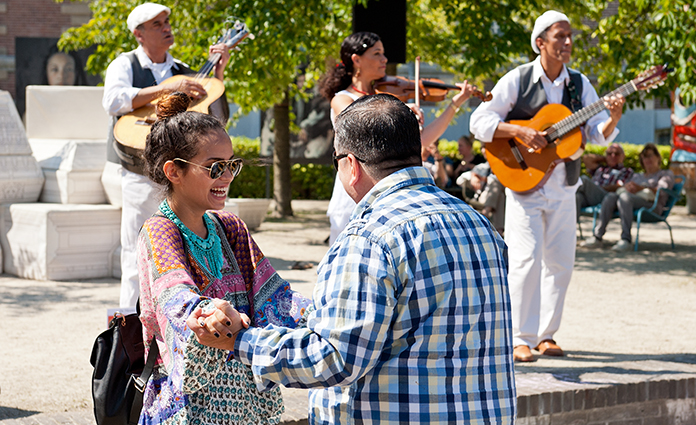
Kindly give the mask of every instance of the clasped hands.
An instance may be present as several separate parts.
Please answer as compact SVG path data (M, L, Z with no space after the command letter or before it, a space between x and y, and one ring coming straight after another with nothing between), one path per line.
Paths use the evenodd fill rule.
M219 299L212 299L213 302L202 308L198 307L191 313L186 321L187 326L192 330L200 344L233 352L236 339L236 334L242 329L249 328L250 320L246 314L239 312L230 305L227 301Z

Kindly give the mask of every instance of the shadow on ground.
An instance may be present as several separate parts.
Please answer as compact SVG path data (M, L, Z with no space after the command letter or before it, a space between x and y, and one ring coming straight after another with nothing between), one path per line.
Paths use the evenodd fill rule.
M46 284L34 285L30 284L12 288L5 288L2 297L0 297L0 306L9 309L22 309L29 305L37 308L41 308L63 302L80 302L89 303L93 305L102 305L106 308L113 306L113 300L105 299L101 300L95 299L93 295L89 293L80 296L80 287L91 288L95 283L109 285L120 285L120 281L110 278L103 279L93 279L88 281L62 282L46 282ZM15 277L3 274L0 276L13 278ZM27 280L27 284L33 281Z
M652 376L677 375L687 374L692 375L696 374L696 354L661 354L657 355L643 354L623 354L581 351L570 351L565 357L554 359L553 363L533 363L523 364L517 363L515 367L518 374L551 374L557 381L588 384L607 384L607 377L619 375L616 379L609 379L609 381L624 381L620 376L626 377L628 375L642 381ZM597 382L592 382L598 375L603 377Z
M16 419L25 418L39 413L41 412L36 411L32 411L0 406L0 420L9 419Z
M692 245L686 245L676 244L674 251L670 249L669 241L665 243L655 243L651 242L641 243L639 251L615 252L610 249L596 249L592 250L579 247L576 251L575 270L592 270L604 273L623 273L632 274L657 273L678 276L693 276L696 272L696 254Z

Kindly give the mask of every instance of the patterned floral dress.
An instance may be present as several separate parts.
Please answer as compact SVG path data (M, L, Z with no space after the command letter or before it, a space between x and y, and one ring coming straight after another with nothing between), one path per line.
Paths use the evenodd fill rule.
M146 222L140 232L138 244L138 260L140 287L141 320L144 326L144 341L147 352L153 337L158 343L160 359L144 391L144 404L139 423L143 425L156 424L277 424L284 409L279 388L275 387L267 392L260 392L255 384L250 368L233 359L231 353L199 344L186 324L186 320L195 308L212 302L205 297L225 299L239 311L247 314L252 320L251 326L261 327L275 325L293 328L304 325L304 321L311 308L311 301L292 291L288 283L280 278L251 237L244 223L233 214L221 211L210 213L222 243L223 260L222 279L216 279L192 257L177 225L164 216L155 215Z

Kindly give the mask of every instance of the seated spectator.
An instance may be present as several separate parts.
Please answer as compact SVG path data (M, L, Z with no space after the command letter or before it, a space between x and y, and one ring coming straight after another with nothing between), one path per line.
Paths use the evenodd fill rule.
M490 165L486 162L475 166L471 171L467 171L460 175L456 182L462 188L462 192L465 201L483 215L486 216L500 234L504 235L505 199L506 201L505 188L495 175L491 171ZM485 149L482 147L482 155L485 159ZM472 193L471 197L466 197L466 193Z
M594 206L600 204L607 193L614 192L620 187L630 180L633 175L633 170L629 167L624 166L625 155L621 146L617 143L612 143L607 149L604 156L595 154L586 154L582 158L591 177L585 176L581 176L581 184L576 193L577 219L579 220L581 209L590 206ZM603 163L607 165L599 165Z
M582 246L592 248L603 246L602 238L605 233L608 222L612 219L614 211L618 209L622 227L621 240L611 248L616 251L625 251L631 248L631 228L633 217L633 211L643 207L648 207L653 204L658 188L672 189L675 181L673 171L661 169L661 157L655 145L650 143L645 145L639 156L641 165L645 169L645 173L636 173L629 182L615 192L607 194L602 201L600 213L594 232L594 237L582 244ZM667 197L658 201L658 206L655 212L659 214L666 203Z
M423 162L423 166L428 170L434 179L436 184L440 188L444 188L448 185L449 179L446 169L446 164L445 159L439 151L438 144L439 146L439 139L428 146L422 146L421 151L421 157Z
M451 176L452 181L456 181L459 176L464 172L472 170L475 166L486 162L485 157L481 154L475 154L473 150L473 137L464 135L458 139L458 150L463 159L453 168Z

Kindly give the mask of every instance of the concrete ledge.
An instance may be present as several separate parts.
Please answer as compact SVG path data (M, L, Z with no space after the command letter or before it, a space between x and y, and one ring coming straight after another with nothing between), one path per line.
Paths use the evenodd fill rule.
M241 198L233 198L226 201L224 210L231 212L238 216L246 225L248 229L255 229L259 227L263 221L267 213L271 200L269 199Z
M108 277L112 276L114 251L120 244L120 209L109 205L77 205L28 203L4 205L0 208L0 242L2 246L4 272L25 278L43 280L65 280Z

